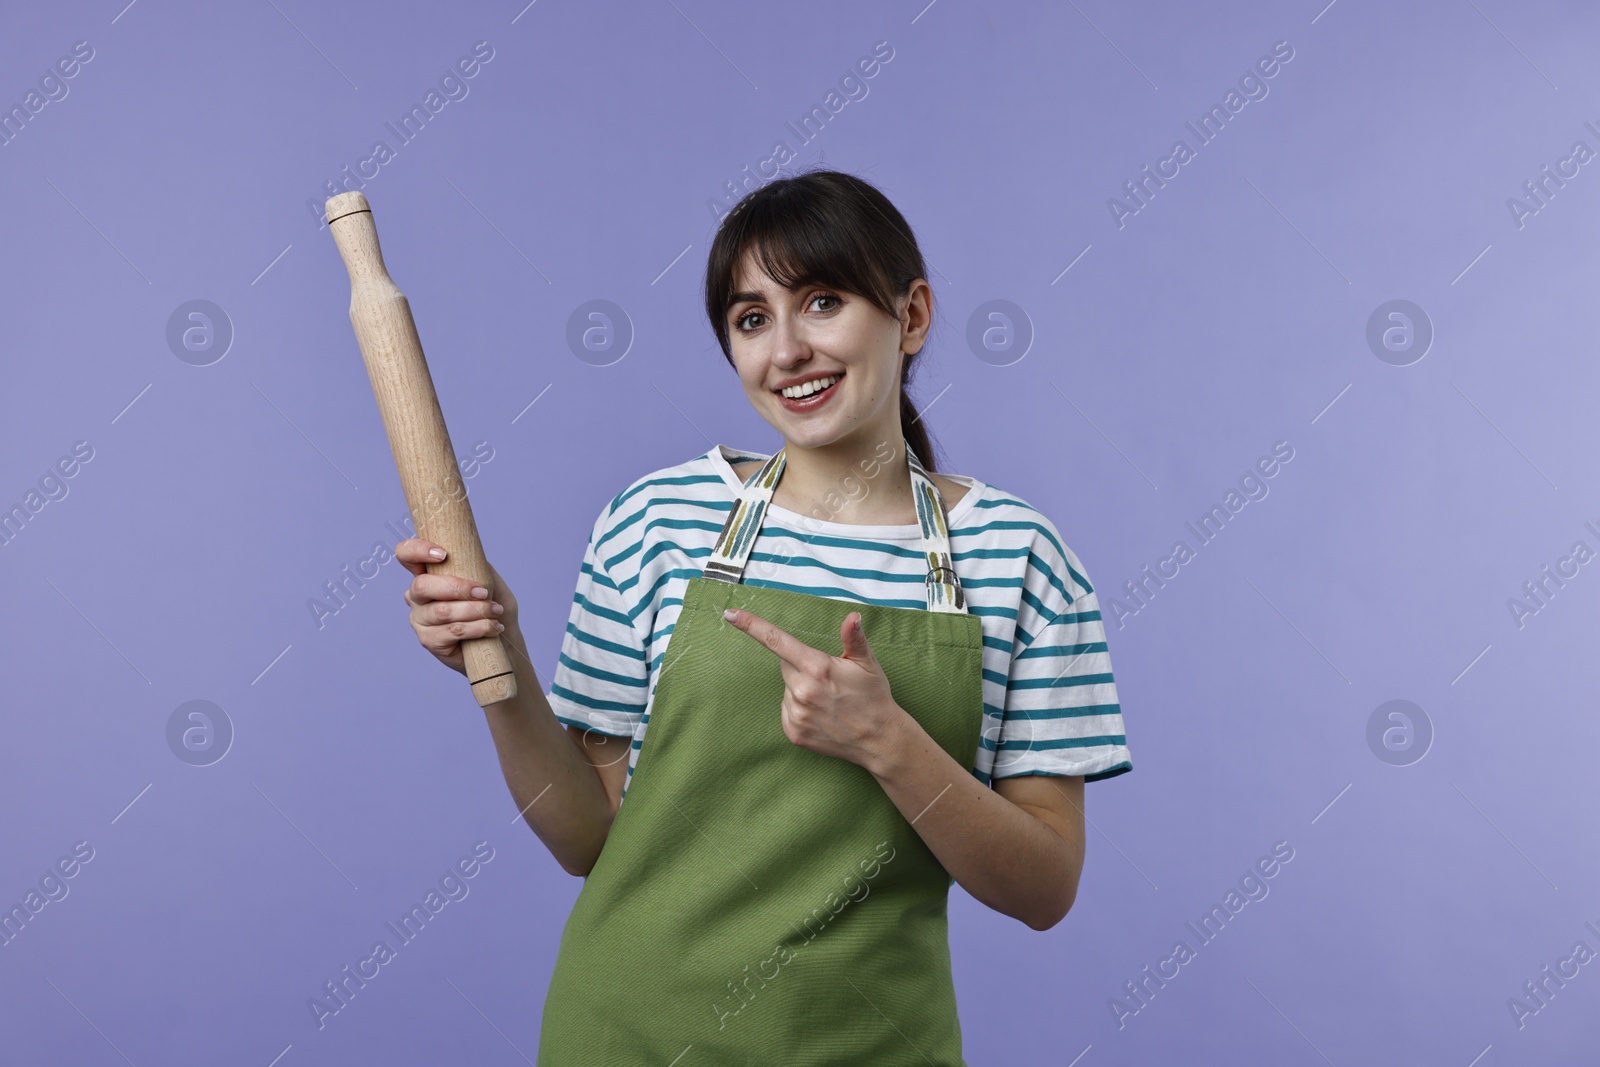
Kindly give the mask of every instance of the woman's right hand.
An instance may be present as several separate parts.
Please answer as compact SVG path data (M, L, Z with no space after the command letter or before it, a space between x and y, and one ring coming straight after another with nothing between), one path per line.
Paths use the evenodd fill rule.
M444 554L443 547L419 538L411 538L396 544L395 557L415 576L403 597L411 609L409 621L421 644L439 660L462 674L466 674L461 642L498 634L516 625L516 602L509 589L491 565L497 599L473 595L473 588L484 589L470 579L426 572L426 564L443 562L443 557L429 554L434 551Z

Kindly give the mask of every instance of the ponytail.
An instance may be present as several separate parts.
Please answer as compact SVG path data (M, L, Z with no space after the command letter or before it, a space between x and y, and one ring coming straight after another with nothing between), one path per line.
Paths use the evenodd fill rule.
M900 394L900 417L902 434L906 444L917 456L926 471L933 474L936 470L936 461L931 440L924 424L909 395L903 377ZM908 366L913 356L907 356Z

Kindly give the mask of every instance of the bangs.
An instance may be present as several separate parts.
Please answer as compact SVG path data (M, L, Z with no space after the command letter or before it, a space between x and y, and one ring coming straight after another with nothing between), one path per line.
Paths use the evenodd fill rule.
M747 253L779 285L791 291L811 284L840 288L868 298L880 309L892 314L887 294L888 282L879 270L874 269L875 260L856 228L845 230L819 225L821 220L801 214L792 219L776 217L781 204L769 201L751 222L736 248L731 249L722 291L721 311L725 314L740 286L738 273Z
M861 197L846 197L829 202L826 214L805 188L792 186L750 199L734 211L718 234L708 260L706 280L707 310L727 355L726 315L740 289L738 273L747 253L779 286L792 290L808 285L823 285L859 295L892 318L895 314L894 286L881 267L881 250L873 249L868 236L884 222L884 215Z

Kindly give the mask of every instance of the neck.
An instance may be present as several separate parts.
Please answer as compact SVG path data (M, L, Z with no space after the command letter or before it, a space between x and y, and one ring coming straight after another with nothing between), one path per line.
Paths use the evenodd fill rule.
M803 448L785 443L785 468L773 496L774 504L825 521L859 525L904 525L917 521L903 436L895 426L894 432L842 441L816 448Z

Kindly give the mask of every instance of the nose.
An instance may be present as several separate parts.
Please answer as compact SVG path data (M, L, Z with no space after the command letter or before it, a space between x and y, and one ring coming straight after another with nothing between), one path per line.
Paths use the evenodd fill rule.
M810 346L805 336L804 324L796 318L784 313L780 313L768 334L770 346L769 359L773 365L787 370L799 365L810 357Z

